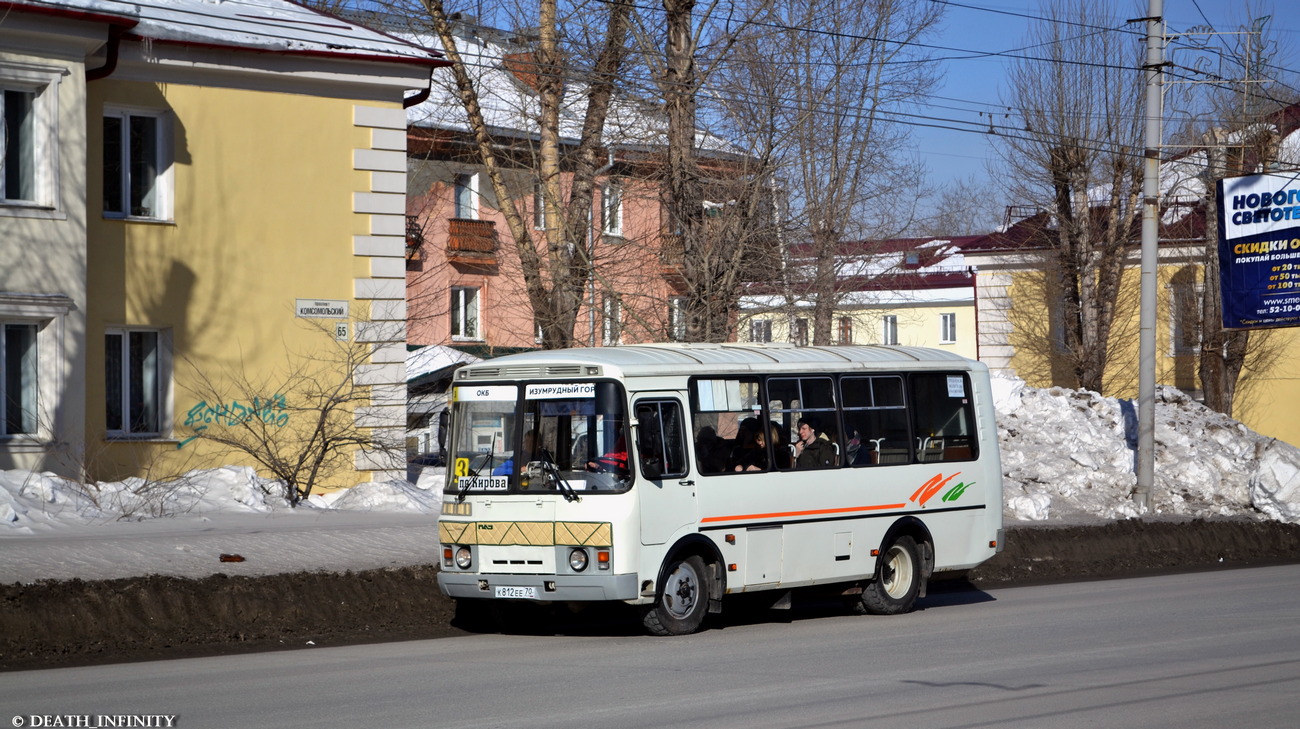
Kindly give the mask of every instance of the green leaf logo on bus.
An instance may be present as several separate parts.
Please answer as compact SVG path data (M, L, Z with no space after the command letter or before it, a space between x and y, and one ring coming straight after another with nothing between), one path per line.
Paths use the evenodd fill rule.
M957 472L945 478L942 473L937 474L931 478L913 493L909 500L922 507L941 490L961 473ZM941 501L950 502L958 500L973 483L959 482L946 491L941 497Z

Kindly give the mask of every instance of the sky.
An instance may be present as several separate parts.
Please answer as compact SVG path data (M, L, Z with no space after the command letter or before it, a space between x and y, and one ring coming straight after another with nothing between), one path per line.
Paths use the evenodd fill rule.
M916 151L928 170L932 186L941 186L970 177L985 178L992 151L989 134L966 130L987 129L991 112L995 123L1005 120L1006 79L1012 58L984 54L1003 53L1020 48L1032 18L1040 14L1039 0L941 0L946 7L942 32L930 43L944 48L933 51L942 61L944 79L926 113L937 119L955 120L940 124L962 128L960 130L913 127ZM1235 30L1244 17L1245 0L1164 0L1163 10L1170 33L1209 23L1217 31ZM1300 3L1295 0L1256 0L1255 5L1272 15L1271 29L1281 48L1276 64L1300 73ZM1122 2L1099 0L1130 11L1118 13L1127 19L1145 16L1147 1Z
M197 578L220 572L232 576L320 570L361 570L436 562L441 469L424 469L415 482L370 483L326 495L314 495L297 509L264 494L266 483L245 467L192 472L184 481L153 485L154 499L139 498L141 482L100 483L89 489L50 475L16 470L0 471L0 584L47 579L106 579L158 574ZM1007 523L1073 523L1134 517L1134 404L1082 390L1028 388L1018 378L993 378L1003 470L1004 517ZM1300 448L1256 434L1237 421L1213 412L1173 388L1160 388L1156 410L1156 493L1150 518L1235 517L1300 522Z

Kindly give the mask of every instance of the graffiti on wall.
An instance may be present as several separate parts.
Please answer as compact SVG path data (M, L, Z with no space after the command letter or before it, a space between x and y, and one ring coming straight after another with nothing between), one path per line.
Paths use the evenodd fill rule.
M267 398L254 397L250 406L236 401L225 403L209 403L203 400L189 409L183 426L193 430L195 434L177 443L178 450L199 437L212 425L234 427L255 419L274 427L284 427L289 419L286 397L280 393Z

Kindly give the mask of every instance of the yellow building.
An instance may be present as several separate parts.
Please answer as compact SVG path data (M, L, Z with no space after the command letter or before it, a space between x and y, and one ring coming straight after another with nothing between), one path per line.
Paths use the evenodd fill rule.
M960 246L975 237L917 238L877 241L859 241L843 245L836 259L831 344L875 344L942 348L972 359L979 358L975 299L974 274L965 263ZM796 246L791 252L790 279L753 285L741 300L737 340L748 342L788 341L803 347L813 343L813 310L817 295L810 287L812 259L807 248Z
M428 87L431 69L444 63L425 50L280 0L122 4L121 14L103 12L104 3L44 2L29 14L21 1L0 22L0 34L27 39L28 54L0 54L0 88L31 89L33 109L61 123L36 145L61 161L57 172L37 172L52 179L43 199L5 201L0 213L6 271L17 247L38 252L0 284L0 320L15 327L14 343L34 332L35 348L58 356L26 359L11 352L6 367L29 367L40 386L23 392L31 404L0 439L0 466L47 469L106 481L131 476L162 478L231 462L255 465L267 478L302 451L322 410L336 409L346 433L334 444L344 463L315 485L329 487L405 477L400 447L405 423L405 94ZM264 441L265 457L230 450L241 437ZM14 210L42 213L35 223L12 224ZM51 35L65 40L53 53L49 42ZM11 232L32 231L25 242ZM393 440L396 451L377 448Z
M980 358L994 371L1004 371L1024 379L1031 387L1074 386L1060 358L1059 300L1046 273L1052 256L1041 242L1042 230L1051 229L1045 214L1021 221L1004 232L988 236L963 246L964 259L976 269ZM1157 384L1175 387L1200 400L1202 393L1198 376L1200 299L1204 281L1200 210L1181 220L1181 228L1164 227L1159 252L1157 307ZM1300 329L1286 328L1252 331L1252 346L1256 351L1238 383L1232 416L1261 434L1300 445L1300 420L1291 404L1300 398L1300 359L1290 355L1300 343ZM1105 376L1105 395L1135 399L1138 385L1140 254L1135 244L1129 255L1117 303L1117 314L1110 338L1111 357Z

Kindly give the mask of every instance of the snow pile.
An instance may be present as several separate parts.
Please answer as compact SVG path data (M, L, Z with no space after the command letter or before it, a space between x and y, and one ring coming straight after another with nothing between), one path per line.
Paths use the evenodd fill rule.
M100 482L84 485L50 474L18 470L0 471L0 535L42 534L61 526L127 521L140 521L161 517L202 517L214 514L264 514L291 510L279 483L259 477L252 468L229 466L215 469L193 471L178 479L159 483L134 478L121 482ZM437 513L440 508L441 493L418 488L403 480L382 483L364 483L353 488L325 494L314 494L299 506L298 510L390 511L412 513Z
M994 377L994 395L1004 472L1004 511L1008 518L1023 520L1093 516L1123 518L1140 516L1132 498L1136 484L1137 406L1135 401L1104 397L1094 392L1061 388L1033 389L1014 379ZM1300 451L1288 444L1259 435L1237 421L1204 407L1176 388L1159 387L1156 394L1155 479L1151 503L1153 513L1196 517L1253 516L1300 523Z

